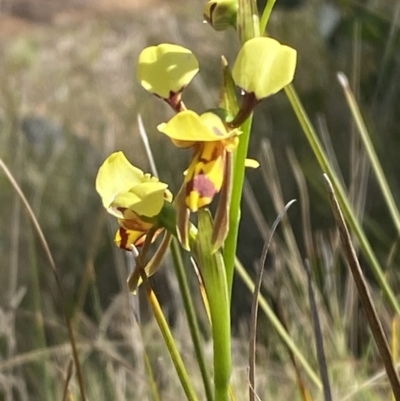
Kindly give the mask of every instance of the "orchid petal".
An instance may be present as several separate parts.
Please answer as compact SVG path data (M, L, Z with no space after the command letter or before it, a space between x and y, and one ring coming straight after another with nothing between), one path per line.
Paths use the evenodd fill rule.
M297 54L296 50L288 46L282 45L277 41L271 38L263 37L258 37L249 40L243 45L238 55L232 71L232 75L236 85L248 93L253 93L258 101L276 93L282 89L293 80L296 64Z
M161 45L148 47L142 51L139 57L137 75L142 86L148 91L159 96L164 99L169 99L172 94L180 92L186 87L197 73L199 69L199 65L197 60L190 50L180 46L171 44L159 44Z
M141 170L131 165L122 152L116 152L109 156L100 168L96 180L96 189L102 198L103 204L111 214L122 219L121 209L130 209L138 215L149 217L153 217L159 214L164 204L164 200L167 189L167 184L159 182L157 178L153 177L148 174L144 174Z
M186 203L189 209L194 212L201 208L210 204L215 196L220 190L223 182L224 172L224 159L226 155L224 148L217 142L213 142L204 144L202 149L194 157L188 169L185 177L186 187Z
M222 120L215 114L211 112L204 113L200 116L191 110L186 110L176 114L168 123L160 124L157 128L159 131L165 134L175 141L181 141L183 146L186 141L188 147L192 146L194 142L208 142L226 139L232 136L232 132L228 132Z
M104 207L109 208L117 194L127 191L135 185L140 183L144 173L139 169L131 165L122 152L115 152L107 158L99 169L96 180L96 190L101 196Z

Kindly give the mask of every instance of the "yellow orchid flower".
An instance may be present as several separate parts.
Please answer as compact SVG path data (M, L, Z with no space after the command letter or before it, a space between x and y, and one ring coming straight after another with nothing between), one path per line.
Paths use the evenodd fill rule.
M237 129L228 131L222 120L215 113L209 112L199 115L190 110L185 110L177 114L167 123L160 124L157 128L161 132L169 136L176 146L181 147L194 147L194 153L189 167L185 174L184 185L185 183L186 204L189 209L194 212L201 208L210 204L216 194L220 191L223 184L227 157L227 152L232 152L238 146L238 134L240 133Z
M173 196L167 188L167 184L160 182L157 178L143 172L129 163L123 152L115 152L108 157L99 169L96 180L96 189L102 199L103 204L109 213L118 218L120 228L116 234L115 241L120 248L131 251L133 246L138 246L142 244L148 231L154 227L161 227L156 233L160 232L165 225L160 222L160 217L163 213L165 206L165 202L171 202Z

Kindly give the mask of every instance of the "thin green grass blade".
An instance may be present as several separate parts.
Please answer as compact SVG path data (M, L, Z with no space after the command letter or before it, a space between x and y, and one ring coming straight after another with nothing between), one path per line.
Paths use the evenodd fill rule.
M321 168L328 176L331 181L336 192L339 204L348 223L351 229L355 234L360 244L362 250L379 284L381 289L393 310L400 315L400 305L392 289L388 283L378 260L375 255L360 223L357 219L354 211L349 201L345 191L331 165L323 149L315 131L310 121L292 84L289 84L285 89L286 94L298 119L300 124L307 139Z
M360 136L367 152L373 170L375 174L382 193L399 236L400 236L400 213L395 201L391 190L380 162L373 145L358 105L353 93L351 90L347 77L342 73L338 73L338 78L339 82L342 87L350 110L357 127Z

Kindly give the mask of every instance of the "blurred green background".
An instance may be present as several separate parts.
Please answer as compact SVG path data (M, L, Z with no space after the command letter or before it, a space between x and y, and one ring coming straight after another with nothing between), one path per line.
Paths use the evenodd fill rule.
M130 261L113 244L114 222L107 217L93 186L98 167L111 151L121 150L142 170L150 169L138 131L138 113L143 119L160 176L176 194L190 153L174 147L156 131L156 126L173 115L166 105L143 90L136 80L136 60L143 47L169 41L190 48L200 61L200 72L184 93L185 104L199 112L216 106L221 78L220 55L233 64L239 44L233 31L217 33L202 22L203 1L84 1L17 0L0 2L0 156L13 173L32 206L51 248L67 296L66 308L74 319L91 399L148 399L141 359L144 347L140 337L145 336L150 358L160 377L155 377L165 399L176 399L177 383L169 380L168 359L152 319L139 330L133 319L125 283ZM340 173L394 289L399 289L397 237L392 223L373 178L335 75L342 70L350 79L393 192L399 200L400 142L400 2L396 1L306 0L301 2L278 0L269 25L269 34L299 50L295 85L331 159ZM332 370L340 372L343 360L355 362L347 370L356 369L358 358L370 358L370 342L357 301L353 299L348 277L340 258L340 252L320 169L285 96L282 92L257 107L249 155L261 162L261 168L247 173L238 255L252 276L271 225L284 202L301 198L290 210L288 222L296 247L292 249L286 231L278 232L263 292L278 311L282 307L298 344L310 349L310 331L305 287L299 262L308 257L314 264L330 352L339 357L332 360ZM28 400L59 399L69 354L59 294L52 273L27 214L4 174L0 174L0 400ZM296 386L279 386L279 382L295 381L276 334L268 331L268 322L259 323L267 366L265 391L283 399L296 399ZM234 354L239 362L235 382L246 394L245 346L240 339L247 337L251 295L239 280L235 281L233 308L234 332L238 339ZM176 285L168 258L162 271L153 280L184 349L187 345ZM309 193L310 226L305 225L300 208L304 206L301 190ZM381 314L388 329L391 322L381 303ZM367 375L374 363L374 357L359 373ZM339 380L350 388L353 372ZM359 400L375 399L364 393ZM305 242L308 235L312 241L311 249Z

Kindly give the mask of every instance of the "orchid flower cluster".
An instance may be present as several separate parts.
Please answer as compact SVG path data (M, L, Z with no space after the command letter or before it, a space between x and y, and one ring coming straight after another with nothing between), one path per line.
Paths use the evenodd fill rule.
M183 184L174 202L168 185L132 166L121 151L114 153L107 158L99 170L96 182L96 188L107 211L118 219L120 227L114 240L119 247L129 251L143 244L150 232L152 237L147 240L151 243L160 231L167 229L167 242L171 235L176 235L185 249L189 250L190 214L208 207L219 193L219 204L215 215L212 239L214 252L222 246L229 230L228 218L232 175L234 171L233 158L241 137L241 127L259 102L278 92L292 81L296 64L296 51L269 37L255 37L246 41L241 48L231 71L223 58L224 82L222 86L220 103L215 109L199 114L187 108L182 99L183 92L199 71L199 62L190 50L178 45L165 43L145 48L139 56L137 72L137 77L143 88L169 104L176 114L168 121L160 123L157 128L160 133L169 137L177 148L191 148L193 152L189 166L183 174ZM205 18L217 31L233 24L237 1L209 1L205 8ZM256 162L249 161L248 165L257 166ZM240 99L235 95L240 90Z

